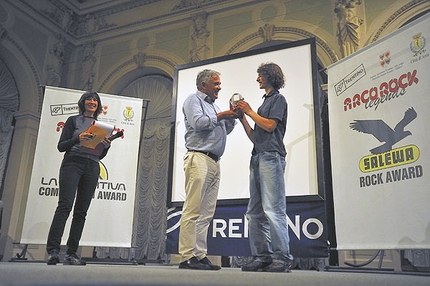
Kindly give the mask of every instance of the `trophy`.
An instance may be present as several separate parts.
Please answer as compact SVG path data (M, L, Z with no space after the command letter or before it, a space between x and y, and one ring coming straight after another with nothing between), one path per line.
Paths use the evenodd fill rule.
M241 109L236 109L238 100L239 101L244 100L244 97L239 93L234 93L230 99L230 108L235 111L238 116L238 118L242 118L243 116L243 111L239 110Z

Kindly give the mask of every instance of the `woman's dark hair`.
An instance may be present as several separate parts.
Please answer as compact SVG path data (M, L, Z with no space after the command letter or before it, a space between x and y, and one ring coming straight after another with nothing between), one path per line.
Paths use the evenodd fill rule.
M258 67L257 72L260 75L266 79L271 86L277 90L285 86L285 80L284 75L281 68L276 64L274 63L263 63Z
M84 114L85 110L85 100L92 99L96 99L98 103L97 109L94 113L94 118L97 119L98 115L102 112L102 108L103 108L99 95L95 92L86 91L81 97L78 102L79 112L79 114Z

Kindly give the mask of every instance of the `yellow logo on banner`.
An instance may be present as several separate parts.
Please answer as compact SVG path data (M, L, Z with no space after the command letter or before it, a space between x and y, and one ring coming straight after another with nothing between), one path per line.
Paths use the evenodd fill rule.
M104 181L108 180L108 171L106 166L100 161L99 162L100 169L99 178L101 180L106 180Z
M408 164L415 162L419 158L420 152L419 148L414 145L409 145L399 148L393 149L387 152L365 156L360 159L359 167L362 172L370 172L403 165Z
M123 112L125 122L126 121L132 121L132 120L134 116L134 112L132 107L128 106L127 106L125 110Z
M429 54L425 52L427 51L425 48L426 44L426 40L425 37L422 36L422 33L417 33L419 34L415 34L412 38L413 40L410 44L410 48L413 53L413 55L417 60L421 60L423 58L428 57Z
M419 33L413 36L413 38L412 47L413 45L413 50L417 51L421 50L424 46L425 45L425 41L421 33Z

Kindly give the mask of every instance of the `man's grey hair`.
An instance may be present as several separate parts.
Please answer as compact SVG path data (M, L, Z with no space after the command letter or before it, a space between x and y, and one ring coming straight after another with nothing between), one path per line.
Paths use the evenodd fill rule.
M214 70L208 69L206 69L198 73L196 80L196 85L198 90L201 90L201 84L202 82L207 83L209 83L210 78L214 75L216 75L220 76L220 72L218 72Z

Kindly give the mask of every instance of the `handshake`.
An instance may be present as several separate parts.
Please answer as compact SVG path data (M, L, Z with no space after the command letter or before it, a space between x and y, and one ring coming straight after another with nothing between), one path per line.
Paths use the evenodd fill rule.
M230 109L234 111L237 114L238 118L242 118L243 116L243 111L239 109L238 110L237 103L240 101L244 100L244 97L239 93L234 93L230 99Z

